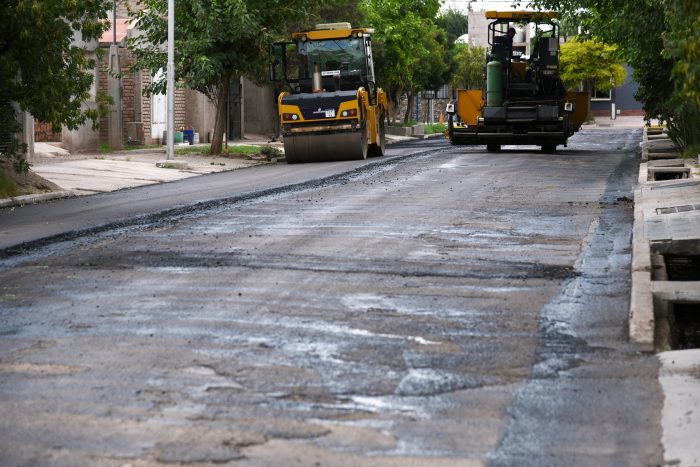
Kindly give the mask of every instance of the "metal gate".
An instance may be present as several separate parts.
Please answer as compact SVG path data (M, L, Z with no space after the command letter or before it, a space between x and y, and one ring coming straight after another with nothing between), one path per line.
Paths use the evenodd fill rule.
M166 94L153 94L151 98L151 138L159 140L163 139L163 132L167 130L167 99ZM162 79L164 71L160 70L151 78L154 82Z

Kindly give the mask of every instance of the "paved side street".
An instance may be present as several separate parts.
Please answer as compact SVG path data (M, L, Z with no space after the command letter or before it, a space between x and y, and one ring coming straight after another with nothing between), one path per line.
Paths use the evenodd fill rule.
M644 196L644 205L634 191L676 193L660 186L697 189L696 178L642 182L636 147L644 137L640 127L588 126L555 156L507 148L495 156L477 148L451 146L439 138L392 145L386 158L357 162L293 165L275 164L0 211L3 260L0 264L0 414L2 464L80 465L231 464L242 465L698 465L698 350L674 350L655 355L648 335L633 333L646 325L631 294L639 261L639 222L649 223L677 198ZM674 283L692 290L695 285L649 277L649 298L658 301ZM21 232L50 240L17 247ZM211 200L190 208L179 200ZM158 208L162 198L179 209ZM152 213L133 223L135 211ZM665 252L649 239L649 250Z

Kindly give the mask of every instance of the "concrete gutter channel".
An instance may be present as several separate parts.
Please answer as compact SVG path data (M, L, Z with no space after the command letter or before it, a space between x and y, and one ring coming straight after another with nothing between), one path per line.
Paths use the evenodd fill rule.
M680 159L662 128L645 128L641 145L642 159L640 166L638 186L635 192L635 209L633 237L632 284L629 319L630 340L644 351L657 351L661 365L658 377L665 396L662 418L664 454L667 465L700 466L700 391L700 291L700 159Z

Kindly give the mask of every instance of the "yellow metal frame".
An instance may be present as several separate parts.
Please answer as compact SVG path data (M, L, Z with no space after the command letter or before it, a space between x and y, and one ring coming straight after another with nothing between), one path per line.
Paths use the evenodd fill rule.
M290 93L282 92L278 97L278 112L281 125L289 128L291 132L295 132L293 127L301 123L310 123L327 124L331 122L347 121L366 122L369 140L369 144L380 144L379 118L386 114L387 102L386 94L380 87L377 91L377 101L376 105L371 105L369 101L369 93L362 87L357 90L357 100L353 100L342 102L339 107L335 118L313 119L305 119L299 106L286 104L282 103L284 97ZM341 112L352 109L357 109L357 115L353 117L341 117ZM296 114L299 116L299 120L287 121L282 118L284 113ZM321 129L328 129L324 126L307 128L310 133Z
M371 30L367 28L354 28L350 29L333 29L315 30L300 32L296 32L292 34L292 38L297 39L307 38L309 40L318 40L339 39L351 37L354 33L357 34L361 33L364 35L370 35Z
M486 19L501 19L524 20L528 21L538 19L555 19L559 17L559 13L552 11L544 11L540 12L536 11L486 11L485 14Z
M280 121L282 125L303 123L316 122L325 122L341 120L358 120L360 116L360 108L357 100L353 100L341 102L337 112L336 117L332 118L310 119L305 119L298 105L283 104L281 99L289 93L285 92L282 92L278 98L278 112ZM296 114L299 116L299 120L286 121L282 118L284 113ZM343 111L348 111L352 109L357 110L357 116L342 117L340 116Z
M358 89L358 95L360 95L364 111L367 117L366 119L369 138L369 144L379 144L380 140L379 123L380 116L385 113L387 105L387 100L385 92L381 88L377 90L377 101L376 105L371 105L369 101L369 93L363 88Z
M589 108L588 92L583 92L569 91L566 96L566 100L574 103L575 107L574 110L570 116L570 123L576 130L585 122L588 116Z
M478 117L481 115L484 105L483 94L483 90L466 90L458 89L457 106L457 113L461 120L467 125L476 125Z

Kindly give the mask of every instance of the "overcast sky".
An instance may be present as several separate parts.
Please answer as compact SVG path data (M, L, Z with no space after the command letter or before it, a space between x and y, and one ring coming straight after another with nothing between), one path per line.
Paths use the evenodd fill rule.
M480 0L471 2L472 6L472 10L476 11L485 10L510 10L513 0ZM466 11L467 7L470 2L467 0L445 0L443 8L453 8ZM521 0L521 5L519 9L525 10L527 5L527 0Z

